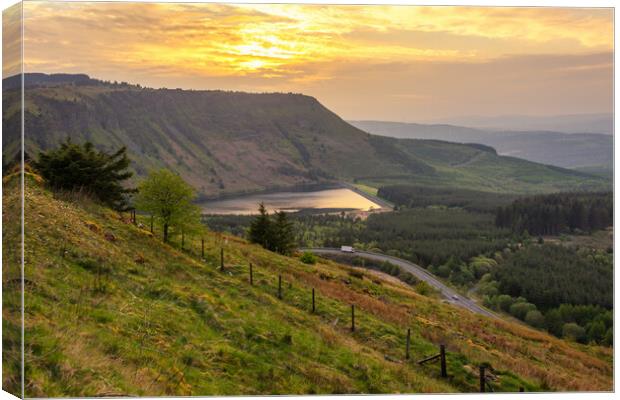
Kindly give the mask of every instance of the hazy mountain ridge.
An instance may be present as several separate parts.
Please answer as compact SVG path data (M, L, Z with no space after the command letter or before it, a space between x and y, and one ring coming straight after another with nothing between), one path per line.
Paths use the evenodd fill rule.
M598 133L602 134L613 135L614 131L614 117L612 113L588 113L586 114L572 114L543 116L527 115L502 115L490 117L480 116L472 116L454 117L446 118L441 121L421 121L424 123L432 124L441 123L482 129L520 131L551 131L563 133Z
M401 140L368 134L348 124L314 98L300 94L268 93L263 94L236 92L146 88L136 85L98 81L83 75L48 76L26 75L25 144L27 153L34 156L39 150L55 146L68 136L77 141L90 140L100 148L113 149L126 144L139 177L154 168L167 167L178 172L202 194L212 196L342 180L368 179L377 182L403 182L463 187L480 186L482 190L533 192L599 187L606 184L605 180L585 174L498 156L479 146L423 140ZM5 159L12 159L19 142L19 90L4 90Z
M400 138L431 139L447 140L461 143L470 142L480 143L495 148L499 154L513 156L531 161L553 165L566 168L595 168L612 170L613 164L613 136L605 134L587 133L565 133L549 131L518 131L502 130L498 131L465 127L446 124L429 124L406 123L383 121L348 121L353 125L369 133Z

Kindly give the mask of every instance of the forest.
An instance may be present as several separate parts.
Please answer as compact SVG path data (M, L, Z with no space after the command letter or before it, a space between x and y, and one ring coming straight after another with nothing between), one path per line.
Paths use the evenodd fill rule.
M441 188L424 186L407 185L406 184L385 186L378 189L378 196L387 200L399 206L408 208L425 207L433 205L442 205L448 207L458 207L470 211L488 213L494 213L498 207L507 205L517 198L518 195L483 192L457 188Z
M594 342L610 346L613 341L613 320L612 316L613 298L613 257L611 253L584 248L576 249L550 244L539 244L535 242L513 251L506 249L498 259L497 267L483 277L478 286L478 294L483 296L485 306L507 313L537 328L544 329L555 335L585 343Z
M610 308L613 304L613 257L607 253L585 249L578 250L551 244L531 245L511 254L502 261L494 272L494 277L499 283L500 292L516 297L523 296L540 308L544 310L564 304L590 304ZM530 278L536 275L536 279Z
M566 232L588 232L608 227L613 224L613 196L611 192L585 192L581 193L562 193L529 197L515 200L512 204L498 208L496 215L496 226L510 229L514 232L521 233L525 231L532 235L555 235Z

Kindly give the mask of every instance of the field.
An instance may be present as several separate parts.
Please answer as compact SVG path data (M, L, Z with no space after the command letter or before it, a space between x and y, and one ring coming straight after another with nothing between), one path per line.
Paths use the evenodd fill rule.
M455 308L378 277L355 272L350 268L326 260L310 266L294 258L279 256L232 236L205 232L205 258L200 257L200 237L185 238L184 251L177 242L167 245L120 214L78 198L60 198L42 189L32 175L26 180L26 377L26 396L183 395L331 393L389 393L477 391L477 366L487 362L497 379L490 383L496 391L516 391L521 385L528 391L553 390L612 390L611 349L570 343L519 325L486 319ZM11 329L5 340L3 387L16 393L19 340ZM435 353L440 342L447 344L449 379L440 379L437 365L418 366L414 361ZM5 179L5 224L19 205L14 176ZM20 325L8 297L4 297L4 327ZM405 331L412 329L412 360L404 361ZM356 305L356 331L350 332L350 304ZM313 287L317 294L317 313L310 313L310 294ZM277 296L277 275L283 276L282 299ZM218 270L221 247L225 253L225 271ZM254 286L248 283L249 263L254 265ZM5 260L15 259L10 246L4 246ZM5 267L3 281L11 280Z

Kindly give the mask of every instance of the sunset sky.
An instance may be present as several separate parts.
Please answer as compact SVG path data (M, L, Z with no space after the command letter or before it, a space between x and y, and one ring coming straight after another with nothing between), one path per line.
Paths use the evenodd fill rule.
M242 5L202 4L87 3L45 3L27 2L25 6L25 67L27 72L62 72L85 73L97 78L132 82L154 87L209 89L229 89L255 92L290 91L312 95L345 119L371 119L413 121L463 115L533 114L540 115L612 112L613 44L613 13L610 9L495 8L384 6Z

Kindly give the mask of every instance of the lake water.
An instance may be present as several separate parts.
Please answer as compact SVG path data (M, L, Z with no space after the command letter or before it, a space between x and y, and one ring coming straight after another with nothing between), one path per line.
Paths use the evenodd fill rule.
M332 208L365 210L382 208L379 205L346 188L341 188L304 192L282 192L263 194L257 194L204 202L200 205L204 214L241 214L245 215L256 214L259 202L263 202L269 212L278 211L298 211L302 209L323 209Z

